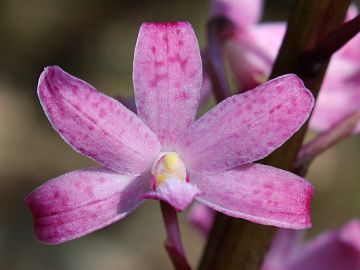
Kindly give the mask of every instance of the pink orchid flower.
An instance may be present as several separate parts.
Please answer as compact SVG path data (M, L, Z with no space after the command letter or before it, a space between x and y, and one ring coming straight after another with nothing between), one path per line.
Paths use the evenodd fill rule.
M38 87L39 99L52 126L74 150L98 162L104 167L77 170L52 179L36 189L25 199L33 214L37 238L43 243L56 244L77 238L104 227L128 215L146 199L155 199L165 201L180 212L195 199L224 214L264 224L297 229L310 227L310 202L313 192L313 186L305 180L289 172L268 166L251 163L268 155L281 145L297 131L307 119L314 104L313 96L304 86L301 80L295 75L284 75L243 94L233 96L225 100L195 122L195 118L199 100L202 75L202 66L197 40L190 24L185 22L171 23L144 23L141 27L135 50L133 77L138 116L114 99L106 96L87 83L66 73L58 67L47 67L40 77Z
M348 223L339 229L330 231L323 233L319 236L303 245L300 241L302 237L302 231L297 231L284 229L280 229L276 235L269 251L260 270L320 270L324 269L329 270L358 270L360 267L360 220L353 220Z
M262 11L263 2L260 0L253 1L235 0L213 0L211 3L211 15L222 15L232 20L236 26L236 31L231 37L227 39L224 45L224 50L232 70L239 85L241 85L243 90L248 90L267 80L276 57L281 45L286 29L286 22L275 22L259 23ZM333 55L328 69L309 125L314 129L321 131L327 130L336 123L348 115L360 109L360 36L359 34ZM358 14L356 6L352 5L349 9L346 20L350 20ZM360 132L360 122L354 131Z

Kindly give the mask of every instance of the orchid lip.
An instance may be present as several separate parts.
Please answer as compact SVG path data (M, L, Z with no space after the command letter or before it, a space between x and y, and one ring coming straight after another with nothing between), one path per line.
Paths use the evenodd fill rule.
M188 178L186 172L186 168L183 162L179 157L178 153L174 152L161 152L158 156L154 161L151 171L152 175L152 185L153 191L159 186L168 180L174 178L180 181L186 181L187 183Z

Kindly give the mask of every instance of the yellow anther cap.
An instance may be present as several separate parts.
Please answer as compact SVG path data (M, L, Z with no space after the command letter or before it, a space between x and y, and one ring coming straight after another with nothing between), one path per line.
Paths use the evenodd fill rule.
M168 152L160 154L159 159L156 159L151 171L154 177L156 182L156 186L159 186L165 182L170 178L175 178L181 181L186 181L186 168L184 164L176 152Z
M170 170L174 170L178 168L179 164L179 158L177 154L178 153L173 152L169 152L171 153L166 154L164 158L164 162L167 169L168 168Z

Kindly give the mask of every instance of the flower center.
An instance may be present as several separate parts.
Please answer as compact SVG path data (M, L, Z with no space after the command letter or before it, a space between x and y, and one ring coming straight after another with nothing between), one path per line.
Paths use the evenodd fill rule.
M184 164L176 152L166 152L160 154L159 158L155 161L152 170L152 174L154 177L153 189L154 188L160 185L170 178L176 178L181 181L186 181L186 168Z

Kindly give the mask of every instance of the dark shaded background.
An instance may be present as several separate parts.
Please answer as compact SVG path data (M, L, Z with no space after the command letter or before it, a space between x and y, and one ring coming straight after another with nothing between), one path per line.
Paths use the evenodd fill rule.
M141 1L90 1L4 0L0 2L0 269L51 269L55 270L66 269L72 270L85 269L171 269L170 264L163 248L164 232L158 204L154 202L147 202L129 217L107 228L80 239L58 246L46 246L38 243L34 237L31 215L24 203L24 197L34 188L49 179L72 170L95 165L92 161L77 154L66 145L52 129L43 112L36 96L36 86L39 75L45 66L56 64L73 74L89 82L108 95L127 95L132 93L132 63L134 46L140 24L144 21L166 21L189 20L195 28L200 44L204 45L204 31L208 10L207 1L177 1L173 0ZM313 229L309 230L310 237L327 228L340 225L355 216L359 216L360 166L360 137L354 137L342 143L316 160L308 177L317 188L313 203ZM182 227L185 244L191 263L195 265L200 255L204 240L199 234L187 225L182 213ZM286 19L290 1L267 1L265 20Z

